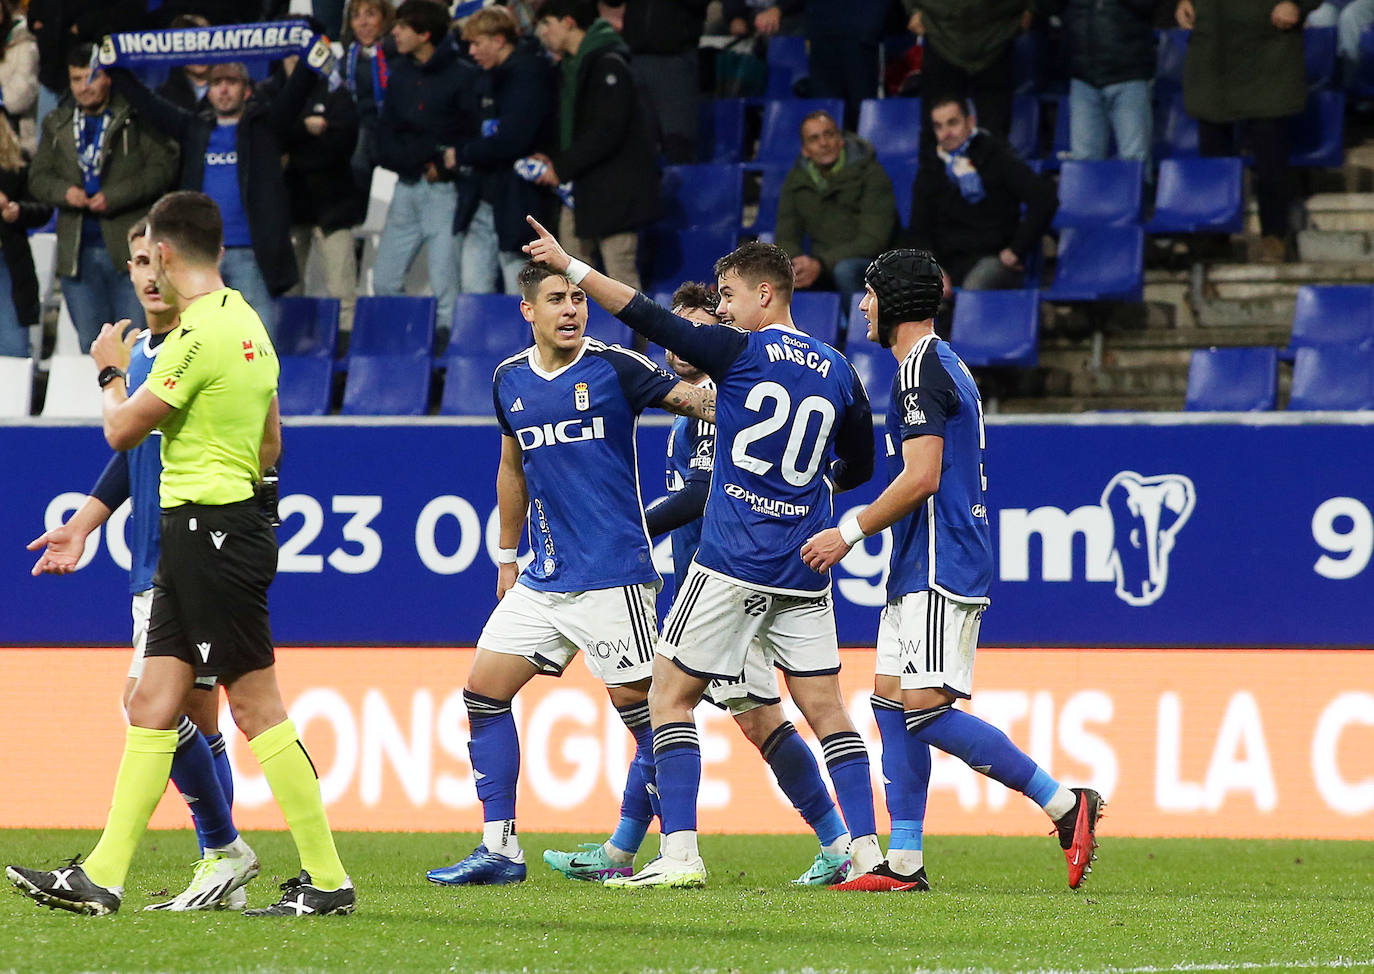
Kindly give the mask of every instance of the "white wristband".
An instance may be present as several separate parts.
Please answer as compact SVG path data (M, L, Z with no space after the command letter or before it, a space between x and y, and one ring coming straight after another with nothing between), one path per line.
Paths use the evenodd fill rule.
M497 548L496 561L497 565L514 564L517 560L517 548Z
M848 545L852 546L863 540L866 536L859 524L856 514L841 522L838 527L841 537Z
M590 273L591 268L587 263L575 258L571 258L567 269L564 275L574 284L580 284L585 277Z

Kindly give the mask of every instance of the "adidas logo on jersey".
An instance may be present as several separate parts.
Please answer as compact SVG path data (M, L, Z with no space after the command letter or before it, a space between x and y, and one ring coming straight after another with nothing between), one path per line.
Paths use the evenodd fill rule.
M518 397L511 406L509 410L512 413L525 410L524 409L522 398Z

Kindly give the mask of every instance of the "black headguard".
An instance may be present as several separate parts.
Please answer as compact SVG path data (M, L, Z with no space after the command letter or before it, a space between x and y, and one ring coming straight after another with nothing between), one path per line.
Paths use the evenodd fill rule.
M871 262L865 272L864 283L873 288L878 300L877 330L879 343L885 348L891 348L894 327L903 322L928 320L936 315L943 296L943 272L931 251L916 249L896 249L885 252Z

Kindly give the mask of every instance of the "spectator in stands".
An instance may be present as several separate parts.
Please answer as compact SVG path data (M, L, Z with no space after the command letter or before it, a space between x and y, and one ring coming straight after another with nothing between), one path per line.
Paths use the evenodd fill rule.
M595 17L595 5L587 0L550 0L541 8L537 31L545 48L560 58L558 149L549 157L540 157L549 164L539 183L553 188L566 181L572 184L573 207L561 208L558 236L566 249L590 260L599 252L606 274L638 289L640 281L637 265L638 229L657 217L659 174L652 140L628 62L628 49L608 23Z
M55 108L68 87L67 67L69 52L76 46L98 42L104 35L145 27L148 16L144 1L112 2L108 0L30 0L28 8L28 25L36 39L39 53L39 82L37 118L40 127L48 112ZM121 262L120 271L127 274Z
M346 46L341 67L345 83L355 102L359 120L359 132L351 163L356 193L355 223L361 223L366 216L373 170L376 164L375 132L388 81L386 46L390 45L389 34L395 21L395 10L389 0L350 0L347 19L351 36ZM389 56L396 56L393 48Z
M802 16L805 4L804 0L723 0L722 12L728 33L735 37L746 37L752 35L767 37L776 34L794 35L801 33L803 25Z
M457 187L443 167L446 148L461 147L476 133L475 89L480 71L461 58L456 41L450 34L447 9L429 0L405 0L398 9L392 31L396 54L387 58L389 79L378 121L375 144L378 164L397 173L398 180L380 240L373 275L374 291L379 295L403 294L407 269L426 243L430 286L437 299L437 326L449 329L459 285L458 256L462 243L453 233Z
M548 190L520 177L513 169L514 161L530 155L549 141L556 106L553 74L536 40L521 37L515 17L503 6L483 7L463 22L462 37L482 72L477 91L481 117L481 137L467 141L460 149L451 149L445 161L448 170L463 167L471 173L459 178L455 232L464 233L460 263L463 293L489 293L497 288L498 271L506 293L518 293L518 274L528 260L519 248L536 237L524 218L528 215L545 220L557 199Z
M1152 86L1156 63L1156 45L1153 23L1158 0L1040 0L1045 12L1060 13L1068 40L1071 79L1069 96L1071 151L1074 159L1094 160L1107 158L1109 143L1114 135L1119 158L1142 161L1149 179L1153 137Z
M1040 244L1058 206L1054 184L1032 171L1002 139L977 127L976 120L962 100L945 96L929 106L929 120L937 142L936 151L923 157L914 185L909 237L912 246L933 251L953 284L969 290L1017 289L1024 284L1024 261Z
M30 357L31 353L28 329L40 319L40 294L26 230L46 224L52 213L52 207L33 200L27 188L28 168L18 139L9 125L0 121L0 250L4 251L0 265L0 356Z
M811 97L839 97L845 102L844 123L848 129L857 127L860 104L864 99L877 97L880 73L880 49L888 5L887 0L848 0L842 3L810 3L806 5L804 21L807 41Z
M1026 22L1028 0L902 0L909 14L909 30L924 37L921 90L926 106L947 96L971 102L984 129L1004 140L1009 135L1014 81L1012 44ZM922 140L928 146L934 134L927 125Z
M177 146L137 113L123 95L112 93L110 76L102 71L93 77L89 65L93 48L87 43L68 50L70 98L46 117L28 181L36 199L59 208L56 270L61 279L62 292L84 352L88 350L104 323L126 317L138 321L141 310L125 267L128 259L127 231L176 180Z
M156 89L158 94L172 103L188 111L198 111L205 106L210 84L209 80L211 65L207 64L188 64L173 68L164 82ZM204 28L210 26L209 20L197 14L180 14L173 18L169 25L170 29Z
M38 48L16 0L0 0L0 106L14 129L21 147L30 158L36 149L36 115L39 84L38 77Z
M284 87L266 97L253 96L253 84L245 65L238 62L213 64L209 78L208 108L198 113L180 108L148 89L130 72L119 68L108 71L116 86L143 117L179 142L181 150L180 189L201 191L216 201L223 219L223 255L219 269L227 285L239 291L262 320L270 335L275 336L275 299L297 283L299 276L290 238L291 207L282 167L283 146L314 86L315 73L307 71L295 73Z
M1203 156L1224 156L1237 154L1236 125L1252 151L1261 230L1257 259L1277 263L1285 259L1290 227L1289 209L1293 196L1287 128L1289 117L1303 111L1307 94L1302 23L1304 15L1316 7L1318 0L1283 0L1272 5L1251 0L1180 0L1175 10L1178 26L1191 30L1184 71L1183 89L1186 112L1199 120L1199 147Z
M893 185L867 141L840 131L835 119L825 111L807 114L800 128L801 150L780 189L775 241L793 260L796 288L836 289L846 296L863 291L865 270L872 259L888 247L897 224Z
M1342 75L1346 84L1351 84L1356 77L1360 56L1360 38L1374 23L1374 0L1351 0L1343 5L1332 0L1327 0L1308 16L1306 25L1310 27L1337 27L1338 51Z
M648 102L653 116L650 121L660 151L671 165L696 162L700 73L698 49L704 25L707 0L630 0L623 5L624 17L621 32L631 53L630 64L637 86Z
M281 143L286 154L285 179L290 204L291 239L301 280L294 290L303 290L307 261L313 245L320 253L328 296L340 301L340 328L351 329L356 294L357 270L352 229L354 212L352 168L349 161L358 135L358 117L352 97L344 87L331 90L328 77L312 75L315 84L301 113ZM259 92L268 102L279 96L295 72L312 73L293 55L285 59Z

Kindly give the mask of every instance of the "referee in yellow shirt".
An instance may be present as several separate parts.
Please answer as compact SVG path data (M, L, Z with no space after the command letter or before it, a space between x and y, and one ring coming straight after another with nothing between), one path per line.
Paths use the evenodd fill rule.
M105 832L83 863L48 872L11 866L5 871L14 884L40 903L88 914L117 912L132 855L166 786L177 741L176 722L195 677L215 676L225 688L235 723L249 740L296 843L302 868L277 903L246 915L319 915L352 913L356 894L334 847L315 770L283 705L276 679L266 593L277 566L276 537L254 496L261 471L276 461L281 445L277 400L278 360L261 320L238 292L225 287L219 271L223 230L217 204L203 193L182 191L165 195L148 214L148 236L160 292L180 313L180 325L165 341L149 379L129 398L123 378L137 333L121 339L121 326L107 324L90 351L100 369L105 436L113 448L126 451L156 428L162 429L161 554L155 577L144 674L127 707L130 724ZM228 893L257 874L258 861L247 856L217 862Z

